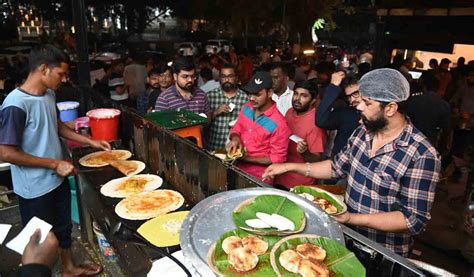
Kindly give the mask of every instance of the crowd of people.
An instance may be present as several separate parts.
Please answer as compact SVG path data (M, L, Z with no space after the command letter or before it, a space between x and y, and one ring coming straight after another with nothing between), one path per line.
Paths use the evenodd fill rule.
M200 114L208 119L204 132L204 147L210 151L225 150L229 153L241 152L242 156L236 163L243 171L272 186L287 190L297 185L315 185L321 180L345 185L348 212L334 218L398 254L409 257L413 246L413 236L422 232L430 218L430 210L434 200L436 186L442 175L442 167L456 156L459 167L467 165L472 148L472 137L474 97L474 61L465 65L460 59L456 67L448 70L449 61L430 62L431 68L415 81L409 73L413 64L408 61L385 68L371 70L368 55L358 64L340 63L324 60L311 63L303 59L292 62L273 61L266 55L257 66L247 53L238 56L232 51L225 54L196 57L177 57L171 65L144 60L139 57L113 61L106 69L106 74L94 87L112 100L136 110L141 116L151 111L182 109ZM23 223L40 211L53 222L53 230L58 238L64 267L72 272L93 273L101 270L95 266L75 267L70 260L70 225L55 219L66 217L48 203L65 202L49 200L65 195L63 177L73 172L72 165L61 160L57 144L51 152L51 141L58 141L58 135L80 141L97 148L110 149L109 143L88 139L68 131L55 118L52 90L57 90L66 77L68 60L52 46L42 46L30 54L29 73L27 80L8 95L0 111L0 159L11 162L15 192L19 195ZM41 140L49 142L43 146L29 136L36 136L37 126L27 120L32 112L46 124ZM41 98L45 105L34 106L32 100ZM43 203L40 210L37 203Z

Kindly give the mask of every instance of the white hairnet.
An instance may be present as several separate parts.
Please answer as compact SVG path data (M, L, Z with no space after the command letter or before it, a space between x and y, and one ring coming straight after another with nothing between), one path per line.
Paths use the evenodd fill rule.
M360 85L359 89L361 96L374 100L384 102L401 102L407 100L409 96L410 88L409 84L405 77L398 71L390 68L384 68L380 69L376 69L367 73L360 79L359 84Z

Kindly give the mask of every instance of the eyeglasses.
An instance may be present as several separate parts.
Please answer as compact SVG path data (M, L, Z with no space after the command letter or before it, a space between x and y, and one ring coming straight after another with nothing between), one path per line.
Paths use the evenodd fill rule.
M351 99L352 97L356 99L360 97L360 93L359 90L357 90L355 91L350 94L346 95L347 100L348 99Z
M159 77L165 79L170 79L173 77L171 75L167 74L160 74Z
M234 74L230 74L228 75L220 75L220 79L232 79L236 77L236 75Z

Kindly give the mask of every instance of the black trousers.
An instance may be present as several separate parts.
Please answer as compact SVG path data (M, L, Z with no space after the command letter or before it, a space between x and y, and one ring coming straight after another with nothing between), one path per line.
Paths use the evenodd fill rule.
M71 213L71 197L69 185L66 178L61 185L52 191L42 196L31 199L26 199L19 196L19 205L23 226L26 226L30 219L35 216L53 225L52 230L56 236L59 242L59 247L63 249L67 249L71 247L72 242L71 235L72 230Z

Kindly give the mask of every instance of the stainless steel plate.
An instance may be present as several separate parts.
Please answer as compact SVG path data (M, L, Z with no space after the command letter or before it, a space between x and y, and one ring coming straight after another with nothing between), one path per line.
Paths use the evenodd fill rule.
M237 228L232 221L232 212L240 203L250 198L265 194L286 196L289 199L297 204L304 210L307 222L305 229L302 233L307 234L316 234L333 239L345 245L343 233L341 228L337 222L320 209L315 207L313 203L303 198L292 193L280 190L268 188L249 188L247 189L234 190L216 194L209 197L198 203L191 211L183 223L180 235L180 245L186 260L192 263L196 270L204 276L210 276L215 275L207 265L207 254L212 244L224 233L233 230Z

